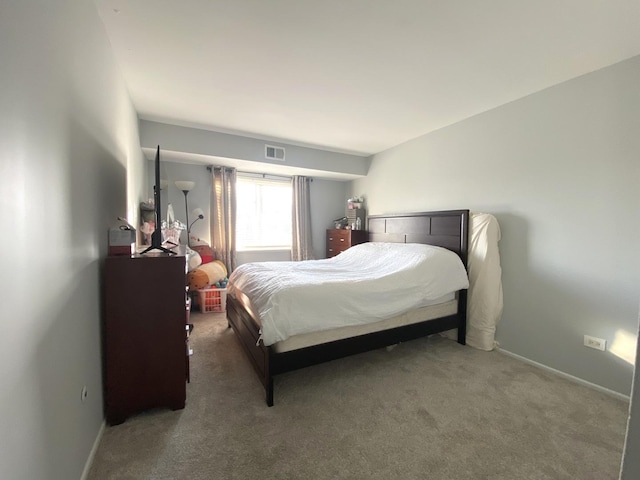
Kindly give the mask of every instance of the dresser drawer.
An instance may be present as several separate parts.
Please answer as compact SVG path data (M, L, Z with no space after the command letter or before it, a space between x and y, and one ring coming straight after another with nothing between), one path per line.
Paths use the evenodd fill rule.
M326 255L328 259L346 250L356 244L366 242L368 238L368 233L365 231L357 231L346 229L328 229L326 235Z
M337 229L333 230L327 230L327 243L333 243L337 244L342 243L349 243L351 230L343 229Z
M334 243L330 244L327 244L327 257L329 258L338 254L348 249L351 246L347 243L345 243L339 244Z

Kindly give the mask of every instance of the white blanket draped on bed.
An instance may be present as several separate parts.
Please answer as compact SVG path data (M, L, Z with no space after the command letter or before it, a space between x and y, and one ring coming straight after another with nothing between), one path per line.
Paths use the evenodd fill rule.
M230 275L230 292L237 288L248 296L260 317L262 338L265 345L270 345L293 335L374 322L395 316L412 309L428 305L450 293L467 288L469 284L465 268L456 254L443 248L419 244L375 243L359 244L330 259L295 262L261 262L241 265Z

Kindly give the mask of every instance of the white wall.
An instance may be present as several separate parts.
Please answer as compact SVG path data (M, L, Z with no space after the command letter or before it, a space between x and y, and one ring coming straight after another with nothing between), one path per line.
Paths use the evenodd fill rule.
M640 294L640 256L636 253L640 237L640 159L640 56L613 66L558 85L390 149L374 156L367 178L353 182L351 194L366 194L371 214L465 208L492 213L499 219L503 235L501 243L505 307L502 321L498 327L497 338L504 349L623 394L630 393ZM582 346L584 333L608 340L608 347L626 344L627 361L609 351L604 353Z
M0 306L4 332L0 337L0 479L79 479L103 421L100 325L100 260L106 253L108 227L118 225L116 217L127 215L134 221L135 207L144 188L144 162L138 141L137 120L94 3L81 0L60 0L53 2L25 0L0 2L0 178L3 243L1 251ZM84 384L88 387L88 400L83 404L79 395Z
M315 179L312 184L310 193L312 224L312 232L314 251L314 255L316 259L321 259L326 257L326 229L330 228L334 228L334 220L345 216L345 211L348 197L347 193L349 184L348 182L338 182L320 179Z

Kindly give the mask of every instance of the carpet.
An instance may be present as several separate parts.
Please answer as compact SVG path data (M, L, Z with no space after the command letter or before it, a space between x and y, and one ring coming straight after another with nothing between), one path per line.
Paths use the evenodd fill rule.
M193 313L191 383L187 385L187 405L181 412L158 409L131 416L124 424L106 428L89 473L89 479L309 479L422 479L445 480L470 479L538 479L605 480L618 478L628 412L628 402L589 388L497 352L485 352L466 347L437 335L291 372L275 377L275 406L269 409L264 402L264 390L223 314Z

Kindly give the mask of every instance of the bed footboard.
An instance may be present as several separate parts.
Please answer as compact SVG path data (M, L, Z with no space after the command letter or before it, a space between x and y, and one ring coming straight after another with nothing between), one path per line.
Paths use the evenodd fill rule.
M266 402L269 406L273 406L273 380L270 367L270 349L258 341L259 337L259 329L249 314L233 295L227 295L227 317L229 324L237 335L244 350L247 356L259 377L265 389L266 397Z

